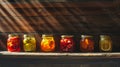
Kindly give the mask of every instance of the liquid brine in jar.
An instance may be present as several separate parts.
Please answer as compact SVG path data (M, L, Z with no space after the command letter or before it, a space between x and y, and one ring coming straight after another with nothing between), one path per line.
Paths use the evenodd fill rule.
M20 47L20 37L16 34L10 34L8 35L7 44L7 50L10 52L20 52L21 48Z
M49 34L43 34L42 36L42 40L40 44L41 51L46 52L51 52L55 51L55 46L56 48L55 41L53 35Z
M83 52L93 52L94 50L94 44L93 37L89 35L81 35L80 46L80 50Z
M60 51L63 52L73 52L74 50L75 45L73 39L73 35L63 35L61 36L60 45Z
M100 35L100 39L99 44L100 51L107 52L105 51L109 52L107 51L112 51L112 41L110 37L111 36L105 35Z
M23 38L24 36L23 43L23 48L25 52L29 52L36 51L36 40L34 36L35 35L29 34L24 34Z

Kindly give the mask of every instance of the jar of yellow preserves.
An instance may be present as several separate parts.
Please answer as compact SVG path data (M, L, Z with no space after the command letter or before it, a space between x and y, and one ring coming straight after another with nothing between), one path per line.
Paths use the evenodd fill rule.
M34 36L35 35L28 34L24 34L23 44L23 48L25 52L37 51L36 50L36 40Z
M53 35L47 35L43 34L42 36L42 40L40 45L41 51L46 52L51 52L55 50L55 41Z
M100 51L106 52L111 51L112 51L112 41L110 37L111 36L105 35L100 35L100 39L99 44Z

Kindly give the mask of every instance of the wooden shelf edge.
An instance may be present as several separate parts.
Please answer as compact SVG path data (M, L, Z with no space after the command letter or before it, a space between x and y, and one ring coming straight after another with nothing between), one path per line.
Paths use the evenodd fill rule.
M1 51L0 54L2 56L37 56L41 57L39 56L43 57L47 56L52 57L57 57L61 56L66 57L105 57L103 58L107 57L120 58L120 53L116 52L118 53L51 53L37 52L11 52L5 51Z

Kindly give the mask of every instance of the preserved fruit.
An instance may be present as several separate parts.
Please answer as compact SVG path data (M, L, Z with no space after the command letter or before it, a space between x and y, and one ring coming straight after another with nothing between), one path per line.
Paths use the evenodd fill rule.
M55 41L53 35L42 35L42 40L40 45L41 51L46 52L50 52L55 50Z
M73 52L74 51L74 47L73 36L71 35L63 35L61 36L60 45L60 51L65 52Z
M25 34L24 36L23 43L23 47L24 51L28 51L26 52L31 51L36 51L36 40L34 36L29 34Z
M81 35L80 46L80 50L83 52L90 52L94 51L94 42L92 36L88 35Z
M16 34L10 34L8 35L7 44L7 50L10 52L20 52L21 48L20 50L20 39L18 35Z
M105 35L100 35L100 39L99 43L100 51L111 51L112 49L112 41L110 37L111 36Z

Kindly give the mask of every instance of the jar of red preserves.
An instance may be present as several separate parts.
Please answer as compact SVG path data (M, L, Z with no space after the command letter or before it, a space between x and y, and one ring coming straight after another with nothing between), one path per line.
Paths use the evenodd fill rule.
M7 50L10 52L20 52L20 39L18 35L16 34L10 34L8 35L7 44Z
M74 50L74 44L75 46L73 39L73 35L63 35L61 36L60 45L60 51L63 52L73 52Z
M81 35L80 46L80 50L83 52L90 52L94 51L94 44L93 37L89 35Z
M55 51L55 41L53 35L45 34L42 35L42 40L40 44L41 51L46 52L51 52Z

